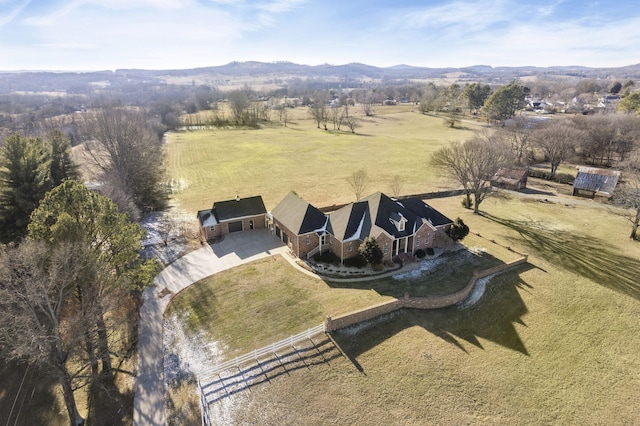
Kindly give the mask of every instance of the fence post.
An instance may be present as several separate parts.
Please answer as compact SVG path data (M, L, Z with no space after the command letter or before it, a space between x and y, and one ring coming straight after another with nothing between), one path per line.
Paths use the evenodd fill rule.
M326 317L325 324L325 333L329 333L329 332L333 331L332 326L332 320L331 315L327 315Z

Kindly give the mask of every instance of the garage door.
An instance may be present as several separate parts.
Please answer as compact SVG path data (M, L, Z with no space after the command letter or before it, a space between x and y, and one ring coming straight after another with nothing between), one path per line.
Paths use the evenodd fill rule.
M229 233L241 231L243 230L242 221L238 221L236 222L230 222L229 225Z

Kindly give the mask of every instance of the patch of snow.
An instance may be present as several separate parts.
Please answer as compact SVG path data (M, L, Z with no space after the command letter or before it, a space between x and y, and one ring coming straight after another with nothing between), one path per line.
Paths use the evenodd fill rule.
M402 273L394 275L392 278L396 280L400 280L415 279L420 277L423 273L432 269L445 262L445 258L439 256L432 259L425 259L421 260L418 264L418 268Z
M206 367L223 361L224 349L219 342L211 342L201 332L191 333L186 333L184 321L174 314L164 320L164 335L163 335L165 386L167 386L176 380L187 379L193 376Z
M367 212L365 210L362 217L357 229L353 235L348 238L344 240L344 242L348 242L353 241L359 239L360 234L361 236L363 226Z
M423 259L418 262L418 267L409 271L395 275L391 278L398 280L417 279L424 273L438 266L448 260L451 260L446 257L442 257L443 252L436 252L435 257L428 258ZM474 253L470 248L460 255L462 256L469 255L469 252ZM459 251L464 250L464 246L460 246L454 250Z
M458 309L465 309L472 306L480 300L485 292L486 286L493 276L493 275L477 280L475 285L471 293L468 298L458 304Z

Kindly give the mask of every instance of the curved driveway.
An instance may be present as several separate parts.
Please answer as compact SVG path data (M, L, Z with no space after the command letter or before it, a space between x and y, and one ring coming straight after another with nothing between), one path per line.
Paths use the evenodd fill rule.
M212 246L208 245L181 258L165 268L154 279L154 285L145 290L142 297L143 304L140 310L138 346L138 372L136 380L134 400L134 425L166 425L163 356L163 314L170 301L171 297L191 284L221 271L259 259L282 253L289 260L287 253L288 248L265 229L228 234L223 241ZM159 297L166 293L165 289L173 293Z

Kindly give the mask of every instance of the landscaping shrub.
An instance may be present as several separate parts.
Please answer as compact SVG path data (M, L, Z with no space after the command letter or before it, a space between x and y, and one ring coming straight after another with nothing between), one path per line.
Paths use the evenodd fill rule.
M429 256L433 256L435 253L434 249L432 247L428 247L426 250L426 254L431 255Z
M460 217L455 219L453 224L448 228L447 233L454 241L459 241L463 239L467 236L469 232L469 228L463 221Z
M366 266L367 265L367 261L361 255L358 255L351 257L344 260L344 266L351 267L361 268Z
M419 249L417 251L416 249L415 255L418 259L422 259L426 256L426 252L424 250L420 249Z
M463 198L461 203L463 207L467 209L471 209L473 206L473 201L472 199L468 199L465 195Z
M321 254L319 253L315 254L313 258L316 262L321 263L333 264L336 265L340 263L340 261L339 257L332 252L328 251Z
M364 241L359 248L359 253L369 264L373 265L377 265L381 263L383 258L383 254L376 241L375 237L367 237Z

